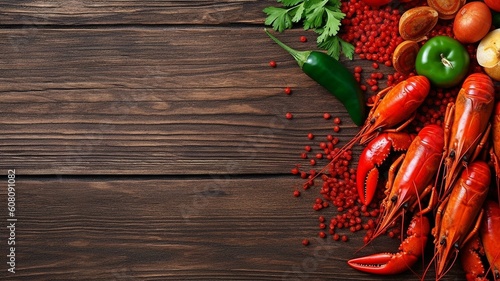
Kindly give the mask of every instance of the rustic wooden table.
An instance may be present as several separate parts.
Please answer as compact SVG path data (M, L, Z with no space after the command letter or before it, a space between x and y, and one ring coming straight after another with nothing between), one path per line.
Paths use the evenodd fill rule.
M369 275L350 269L345 262L350 258L381 251L396 251L399 241L382 238L359 253L354 253L362 244L363 234L353 235L348 243L317 239L319 213L328 217L334 214L333 208L317 212L310 207L318 192L313 189L294 199L292 190L303 181L290 174L304 146L318 144L306 138L309 131L320 137L332 132L331 121L322 120L323 111L343 119L338 137L345 142L358 130L338 101L301 72L292 58L271 41L263 32L264 8L277 3L273 0L169 1L131 1L37 0L33 1L0 1L0 151L2 227L0 243L0 279L6 280L418 280L412 272L393 277ZM15 168L15 274L8 272L10 224L8 213L7 173ZM314 40L304 44L298 42L299 35L314 35L297 29L278 35L284 42L301 49L315 48ZM463 280L462 272L455 268L445 280ZM370 66L370 61L343 61L351 69L356 65ZM293 88L293 95L282 94L285 86ZM278 68L268 67L269 60L277 60ZM301 245L302 238L310 238L311 246ZM285 112L292 112L296 118L287 121Z

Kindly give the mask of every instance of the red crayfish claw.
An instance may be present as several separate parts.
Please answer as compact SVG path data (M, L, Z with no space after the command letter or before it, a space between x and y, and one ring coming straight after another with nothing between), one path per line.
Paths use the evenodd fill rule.
M365 205L369 205L371 202L375 194L379 178L379 172L378 168L387 158L391 151L403 151L408 149L415 136L406 133L398 132L385 132L380 134L375 138L365 147L360 156L357 169L357 188L360 200Z
M430 231L430 224L428 218L422 215L415 215L411 222L407 232L408 237L400 244L398 253L380 253L349 260L348 264L353 268L360 271L373 274L385 275L398 274L407 270L417 262L423 253Z

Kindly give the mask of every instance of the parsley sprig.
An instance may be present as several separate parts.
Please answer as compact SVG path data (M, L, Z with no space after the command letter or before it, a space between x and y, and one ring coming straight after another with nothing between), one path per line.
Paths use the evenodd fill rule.
M267 7L262 11L268 15L265 21L265 25L271 25L273 29L279 32L292 28L294 23L302 23L305 30L313 29L318 35L317 40L317 44L319 48L326 50L328 54L338 60L342 52L349 59L353 58L354 49L353 45L343 40L337 35L340 29L341 21L346 15L340 10L341 0L276 0L284 6L280 7Z

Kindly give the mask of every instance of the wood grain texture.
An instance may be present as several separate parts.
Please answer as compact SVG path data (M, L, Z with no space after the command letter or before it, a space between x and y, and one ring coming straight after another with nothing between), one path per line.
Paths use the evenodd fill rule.
M343 141L347 141L356 131L343 106L332 96L303 73L290 56L270 40L260 28L107 28L103 29L72 29L68 30L38 29L26 35L24 30L0 30L0 36L9 39L1 42L0 47L4 55L0 60L0 91L2 98L0 105L0 135L9 142L0 148L5 161L0 168L16 167L23 174L198 174L229 173L288 173L305 143L307 133L312 132L323 138L331 131L332 123L321 118L324 111L343 119L342 131L336 135ZM289 44L304 48L313 44L298 46L298 31L290 31L280 37ZM350 61L345 63L349 68L367 63L359 61ZM293 88L293 94L289 97L282 92L285 85ZM274 69L267 65L272 58L280 65ZM292 112L296 117L292 120L286 120L285 112Z
M348 243L317 239L318 226L317 217L321 214L328 218L335 213L328 208L319 213L309 208L318 191L311 190L299 198L294 198L291 192L296 180L288 177L269 177L265 179L212 178L183 180L118 178L102 179L74 179L68 178L24 179L20 177L16 183L18 213L17 232L18 270L14 279L8 279L4 269L0 273L4 280L268 280L417 280L411 272L398 276L374 276L358 272L347 267L346 259L375 252L396 250L398 241L381 237L378 242L356 254L354 252L361 246L363 233L352 235ZM461 271L455 268L444 280L461 280ZM305 248L301 243L302 238L309 238L312 244ZM3 193L0 198L3 203L6 199Z
M60 26L79 25L115 25L119 24L126 25L209 25L234 24L261 24L266 16L261 12L266 6L275 5L276 1L266 0L225 0L185 1L179 0L175 1L156 1L152 0L140 1L118 0L119 1L59 0L55 1L35 0L33 1L0 1L1 10L0 15L0 24L17 25L25 25L33 27L41 25L56 25Z
M411 271L397 276L374 276L351 270L346 264L346 259L376 252L396 251L399 241L382 238L360 252L363 233L352 235L349 243L317 239L319 213L312 210L312 202L318 195L315 187L294 199L291 191L303 181L288 175L296 163L309 170L308 160L298 158L305 145L312 145L314 154L327 134L332 134L332 121L322 119L324 111L342 119L341 131L335 135L344 143L357 131L342 105L301 71L291 57L270 40L263 32L263 8L278 3L274 0L170 1L90 1L84 0L24 1L0 1L0 171L16 170L16 275L7 274L5 213L0 242L0 280L249 280L287 281L292 280L419 280ZM286 43L299 49L315 49L314 33L296 29L277 35ZM463 274L456 266L444 280L463 280ZM370 70L370 61L342 61L352 70L356 64ZM0 189L0 206L7 206L7 193L4 183ZM320 212L327 217L336 215L332 207ZM309 43L299 43L299 35L309 35ZM293 87L291 96L282 93L285 86ZM312 239L309 248L301 244L302 238ZM278 68L268 66L269 60L277 60ZM292 121L285 118L286 111L294 114ZM310 131L316 135L314 141L306 138ZM316 167L322 167L327 161L321 160ZM415 267L420 275L423 267Z

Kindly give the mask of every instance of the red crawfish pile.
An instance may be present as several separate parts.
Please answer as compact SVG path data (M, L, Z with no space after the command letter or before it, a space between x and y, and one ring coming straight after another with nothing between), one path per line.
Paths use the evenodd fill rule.
M339 138L334 135L342 130L342 121L328 112L321 115L324 123L333 118L332 133L320 138L311 133L306 136L309 142L299 154L301 161L291 169L291 173L301 178L304 183L299 187L293 187L293 196L298 197L305 191L320 191L312 203L313 210L322 212L318 217L318 237L347 242L350 233L365 231L364 243L368 243L383 234L400 239L404 236L409 236L400 246L400 254L378 254L350 260L349 265L358 270L378 274L396 274L406 270L419 259L429 235L434 237L435 251L431 262L435 265L436 279L441 279L457 259L461 259L468 280L485 280L491 273L495 279L500 278L500 269L496 267L495 262L500 263L500 251L484 250L482 245L500 237L500 214L497 199L490 196L490 181L490 169L497 174L497 187L500 170L494 146L500 147L500 103L493 109L495 94L499 89L475 62L476 44L465 44L471 60L467 78L461 85L447 88L429 87L425 96L414 109L414 116L372 129L368 128L375 123L377 108L396 90L406 92L425 84L425 78L414 73L404 74L393 70L391 61L394 50L403 40L398 33L398 25L401 15L401 7L385 6L381 9L369 6L360 0L342 1L342 11L347 15L342 24L342 38L354 45L357 58L364 66L368 60L372 67L354 66L352 72L366 95L368 104L374 105L365 125L352 141L346 144L339 144ZM357 142L369 147L372 141L377 141L380 131L395 129L394 125L405 123L397 133L411 136L411 142L404 148L411 157L396 151L395 155L385 164L376 163L361 186L357 173L358 169L352 149ZM410 175L421 177L423 172L429 174L415 189L402 196L403 187L393 187L392 184L405 186L398 177L401 170L406 171L412 164L410 157L419 160L422 169ZM428 39L438 36L455 37L449 22L440 20L419 44L423 45ZM403 219L406 212L414 216L406 235L402 235L399 224L406 223ZM491 264L490 270L472 270L466 267L487 259ZM463 100L474 100L477 90L491 96L491 100L468 103ZM371 188L373 200L367 202L363 195L367 188ZM330 162L325 168L320 170L313 168L326 161ZM388 183L381 180L377 174L385 171ZM418 5L426 1L415 1L407 4L406 8ZM420 147L426 147L428 155L419 153ZM302 241L303 246L311 245L307 238ZM394 150L397 141L390 140ZM469 194L466 201L460 193ZM431 264L423 273L423 280Z

